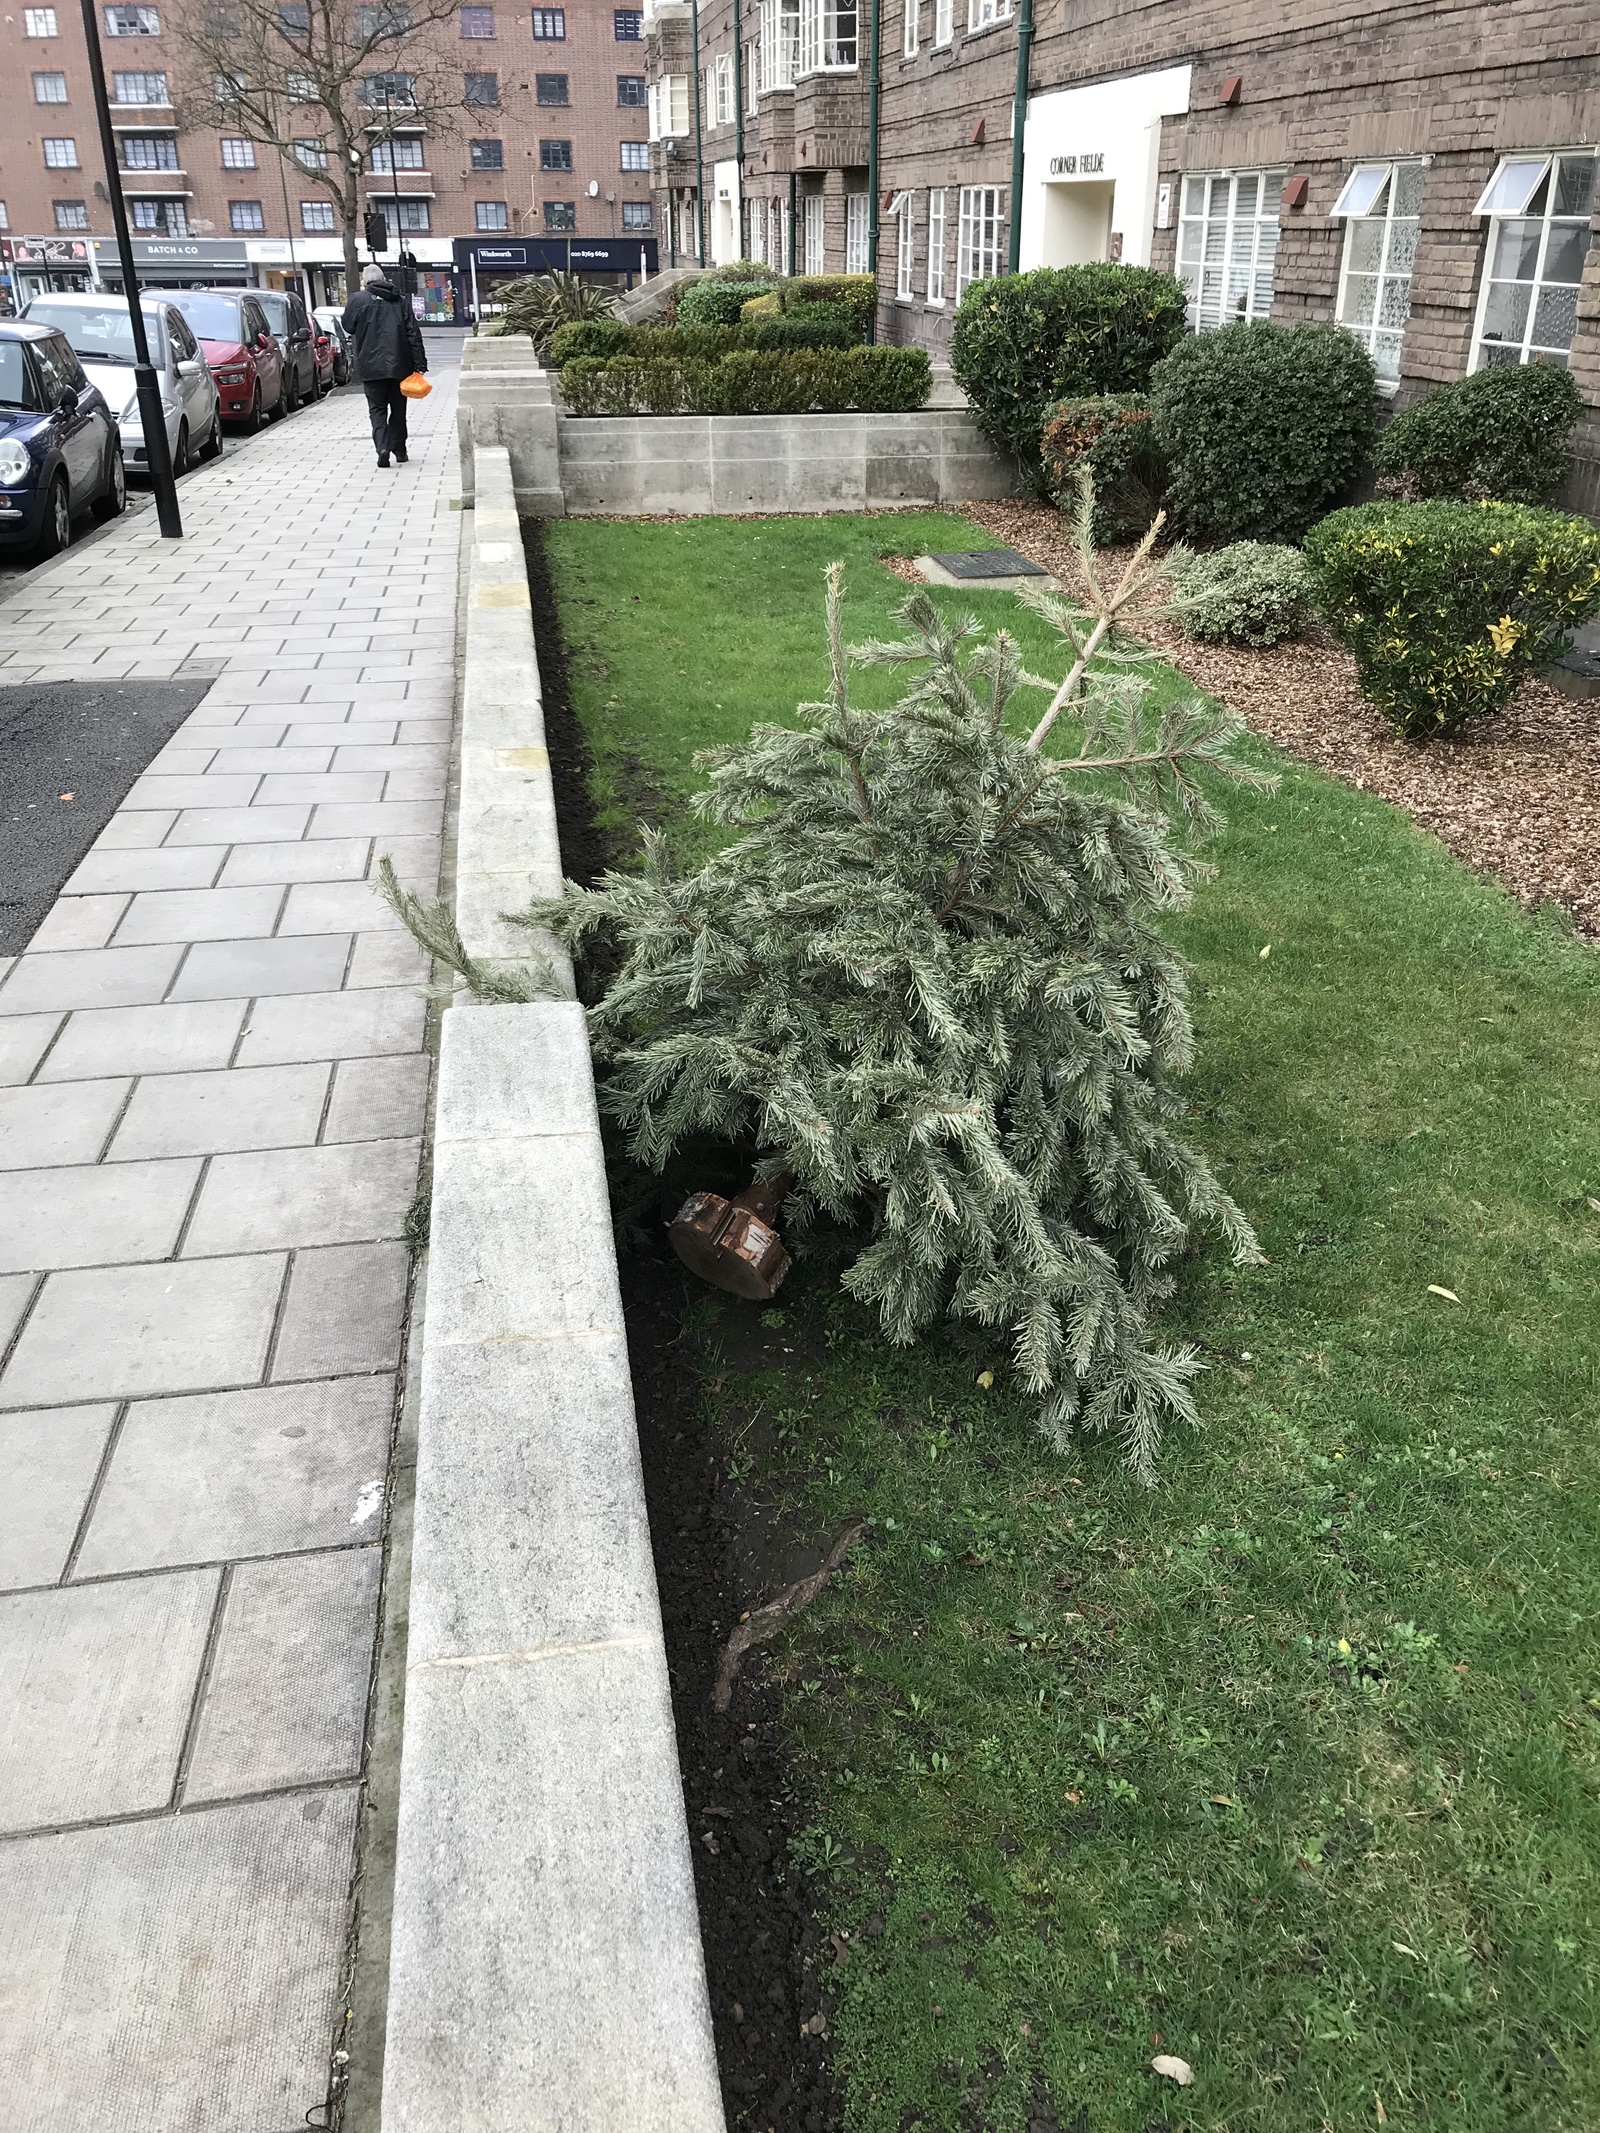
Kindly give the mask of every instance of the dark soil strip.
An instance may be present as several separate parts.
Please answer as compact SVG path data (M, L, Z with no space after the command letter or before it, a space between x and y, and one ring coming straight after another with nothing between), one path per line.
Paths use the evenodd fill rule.
M727 1479L716 1441L704 1422L696 1359L680 1325L685 1276L663 1245L626 1248L621 1264L647 1504L662 1613L717 2050L729 2126L745 2133L829 2133L842 2125L842 2095L827 2067L828 1972L836 1954L816 1916L817 1897L788 1853L807 1816L789 1781L775 1699L757 1653L746 1662L727 1713L714 1710L712 1692L720 1651L741 1613L761 1596L745 1593L739 1567L752 1507ZM571 703L566 657L539 526L523 523L563 862L569 877L587 881L606 860L605 842L594 825L587 783L590 758ZM622 1197L639 1201L638 1180L629 1180Z

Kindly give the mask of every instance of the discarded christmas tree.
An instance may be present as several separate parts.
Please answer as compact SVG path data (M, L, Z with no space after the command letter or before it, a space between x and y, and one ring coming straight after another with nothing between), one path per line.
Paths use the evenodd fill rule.
M660 839L647 832L641 872L615 874L526 914L580 957L603 936L622 967L588 1017L603 1100L636 1160L658 1170L689 1136L712 1135L751 1152L761 1176L791 1175L783 1227L800 1242L821 1214L862 1240L842 1279L897 1342L910 1342L943 1313L1000 1331L1049 1436L1063 1442L1074 1426L1118 1433L1136 1470L1149 1480L1164 1423L1192 1416L1193 1351L1157 1344L1150 1324L1180 1254L1211 1227L1243 1262L1259 1257L1250 1226L1179 1131L1193 1041L1183 961L1158 931L1159 916L1184 904L1197 866L1191 841L1215 823L1199 773L1256 779L1229 755L1238 722L1198 696L1154 709L1136 648L1118 645L1114 595L1094 589L1088 621L1048 594L1032 599L1079 655L1029 740L1006 723L1018 687L1053 688L1024 675L1013 639L948 628L925 594L904 603L908 640L843 650L838 567L826 597L833 686L796 729L757 725L746 744L698 758L711 774L696 809L740 834L693 875L673 877ZM912 688L891 710L860 710L847 697L849 658L915 669ZM1071 757L1041 752L1052 722L1070 704L1082 745ZM1088 668L1088 640L1124 665Z

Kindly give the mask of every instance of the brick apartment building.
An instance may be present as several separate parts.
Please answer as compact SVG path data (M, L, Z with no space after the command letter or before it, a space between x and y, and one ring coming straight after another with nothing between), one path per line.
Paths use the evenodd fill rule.
M1490 362L1564 361L1589 402L1570 501L1600 512L1600 14L1589 0L1371 0L1290 17L1255 0L1153 0L1137 8L1095 0L1036 6L1015 198L1013 157L1020 0L879 0L879 159L876 200L869 193L871 0L654 0L645 10L655 197L674 208L673 250L693 257L695 174L703 172L708 257L748 256L812 270L864 269L876 221L880 338L945 350L962 288L993 272L1111 258L1172 269L1189 285L1192 320L1202 328L1236 318L1340 320L1370 347L1386 391L1400 401Z
M464 5L427 35L430 76L460 83L449 125L384 121L379 92L406 77L407 37L384 49L389 75L372 77L373 135L363 176L363 206L381 211L415 261L425 317L434 322L464 321L476 280L569 263L613 275L656 266L641 12L588 0L551 7ZM139 271L152 282L300 286L313 302L342 301L345 281L341 232L332 196L269 145L223 129L186 124L182 84L190 72L162 0L149 5L99 5L104 63ZM0 15L0 63L11 86L0 105L0 257L14 307L43 286L120 285L79 5L63 1ZM326 153L315 108L306 109L296 152L308 161Z

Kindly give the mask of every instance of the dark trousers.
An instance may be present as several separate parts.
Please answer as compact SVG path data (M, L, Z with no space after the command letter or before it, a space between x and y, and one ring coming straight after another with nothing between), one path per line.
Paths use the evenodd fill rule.
M380 458L395 453L405 454L408 448L407 403L397 379L364 381L374 444Z

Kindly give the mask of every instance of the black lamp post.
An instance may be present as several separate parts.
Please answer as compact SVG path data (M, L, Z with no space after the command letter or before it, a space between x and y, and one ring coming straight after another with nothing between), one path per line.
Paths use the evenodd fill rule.
M106 177L134 340L136 396L155 495L160 535L164 538L181 539L183 531L159 385L150 357L111 120L94 0L81 0L89 66L106 171Z

